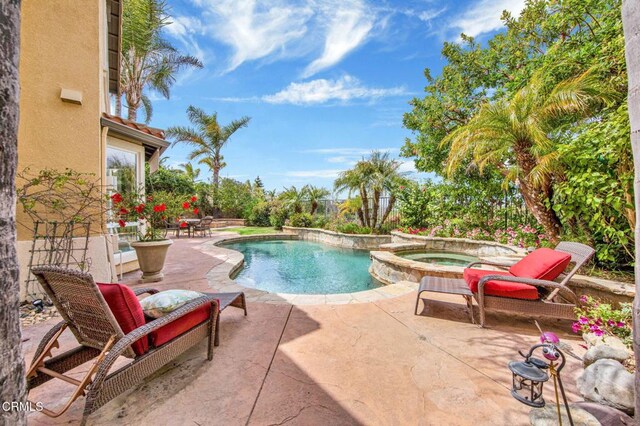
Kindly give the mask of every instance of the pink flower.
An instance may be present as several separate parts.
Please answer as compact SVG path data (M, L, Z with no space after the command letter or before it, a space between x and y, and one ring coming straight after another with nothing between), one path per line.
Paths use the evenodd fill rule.
M588 299L589 298L585 295L582 295L580 298L580 302L585 303L587 303Z
M611 327L615 326L616 324L616 322L615 321L610 319L610 320L607 321L607 325Z
M581 329L581 327L580 323L576 322L575 321L572 325L572 330L574 333L578 333Z
M579 323L582 324L587 324L589 323L589 319L587 317L581 316L579 318Z
M619 321L620 322L616 322L618 323L616 324L618 328L622 328L626 326L627 325L623 322Z

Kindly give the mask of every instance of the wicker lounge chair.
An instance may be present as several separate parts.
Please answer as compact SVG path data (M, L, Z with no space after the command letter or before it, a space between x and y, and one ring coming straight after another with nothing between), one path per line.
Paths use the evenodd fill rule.
M203 340L208 339L207 360L212 359L215 334L219 310L219 301L211 296L202 297L191 301L169 314L146 323L136 296L146 293L157 293L154 289L138 289L134 292L126 286L118 284L96 284L89 274L55 267L39 267L32 270L63 319L44 336L37 349L27 375L27 386L29 390L41 385L54 378L63 380L77 387L67 403L57 412L44 408L43 413L54 418L65 412L78 397L86 395L82 424L86 423L87 417L116 396L140 382L185 351ZM58 347L58 338L66 328L71 330L80 345L53 357L52 350ZM65 372L90 361L86 375L80 380L67 376ZM112 372L111 367L120 356L131 358L131 362Z
M578 301L577 296L567 287L567 283L581 266L592 257L595 251L591 247L578 243L561 241L555 249L539 249L514 264L503 264L484 261L471 262L464 271L464 279L426 276L421 279L415 306L415 314L418 315L419 302L425 292L457 294L465 298L471 321L475 323L472 300L475 299L479 306L480 316L480 326L485 327L485 310L496 310L516 312L533 316L548 316L565 319L575 319L574 309ZM497 267L503 270L476 269L471 267L482 264ZM564 271L572 265L568 272Z
M465 280L478 304L480 312L480 325L485 326L485 310L511 311L534 316L545 316L564 319L575 319L574 309L579 299L567 286L569 281L581 266L593 256L595 250L583 244L572 242L560 242L554 250L540 249L530 254L514 265L506 265L480 261L469 264L464 274ZM509 268L508 271L490 271L470 268L480 263L501 268ZM568 255L570 260L561 263L561 254ZM557 258L549 260L549 256ZM541 264L548 260L546 265Z

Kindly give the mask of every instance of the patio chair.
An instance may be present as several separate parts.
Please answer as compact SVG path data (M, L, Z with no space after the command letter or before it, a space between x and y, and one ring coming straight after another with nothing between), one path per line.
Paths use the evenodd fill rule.
M207 236L212 236L211 225L213 221L213 217L211 216L206 216L200 220L197 224L193 225L192 229L194 233L199 232L204 236L209 235Z
M173 236L178 237L179 235L180 225L178 222L165 220L164 222L165 226L165 231L164 236L166 237L167 236L169 232L173 232Z
M573 242L560 242L553 250L545 248L535 250L513 265L507 265L483 261L471 262L464 271L464 279L479 306L480 314L480 326L484 327L486 310L510 311L535 316L546 316L564 319L575 319L574 309L579 299L567 286L569 281L581 266L593 256L596 250L586 245ZM475 269L470 267L480 264L494 266L508 270L491 270ZM574 264L566 273L565 270Z
M163 317L147 322L137 297L143 293L155 294L158 290L146 288L133 290L123 284L96 284L90 274L53 267L37 267L32 270L63 319L44 336L37 349L27 375L27 388L30 390L52 379L60 379L73 385L75 389L61 410L55 411L45 408L42 412L51 417L57 417L64 413L79 396L86 395L82 424L86 422L88 416L112 399L138 383L204 339L208 340L207 360L212 360L214 342L219 311L219 303L216 298L206 296L195 299ZM53 357L52 350L59 347L58 338L66 328L71 330L80 345ZM85 376L79 380L63 373L91 361ZM114 371L109 371L120 356L131 358L130 362Z

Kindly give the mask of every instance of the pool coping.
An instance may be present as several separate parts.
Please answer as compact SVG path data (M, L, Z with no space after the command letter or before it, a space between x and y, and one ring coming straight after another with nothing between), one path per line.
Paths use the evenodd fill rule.
M222 244L249 241L286 240L300 240L296 234L274 233L270 234L248 235L242 236L237 234L229 235L221 235L216 240L203 243L202 250L223 261L220 264L212 268L205 276L211 289L216 292L244 292L248 301L276 304L307 305L318 305L325 304L334 305L360 303L367 303L400 296L417 290L417 284L407 281L402 281L392 284L388 284L378 288L359 292L327 294L318 295L312 294L273 293L243 286L231 278L244 265L244 255L237 251L223 247Z

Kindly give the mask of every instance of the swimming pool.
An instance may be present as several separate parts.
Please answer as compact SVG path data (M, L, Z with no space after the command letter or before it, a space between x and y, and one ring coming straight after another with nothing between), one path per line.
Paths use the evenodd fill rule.
M424 252L401 254L400 256L407 259L424 263L449 266L465 266L471 262L480 260L476 257L453 252L444 252L428 251Z
M265 241L252 241L226 244L222 246L244 254L244 266L234 278L237 283L244 286L274 293L305 294L329 294L358 292L380 287L381 283L371 277L368 271L370 264L369 252L337 248L313 242L290 240L269 240Z

